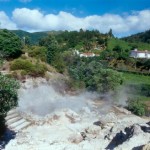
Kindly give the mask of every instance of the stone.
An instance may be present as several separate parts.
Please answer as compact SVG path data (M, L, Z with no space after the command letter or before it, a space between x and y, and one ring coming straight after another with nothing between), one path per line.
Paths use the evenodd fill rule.
M143 146L142 150L150 150L150 143L146 144L145 146Z
M75 133L77 134L72 134L69 138L68 140L72 143L79 144L82 140L83 142L83 138L81 134L79 133Z

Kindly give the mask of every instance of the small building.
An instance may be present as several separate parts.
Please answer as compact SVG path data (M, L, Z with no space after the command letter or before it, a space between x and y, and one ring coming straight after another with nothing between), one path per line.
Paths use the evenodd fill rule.
M96 54L91 52L87 52L81 53L77 50L75 48L74 53L74 55L77 55L81 57L92 57L99 56L99 54Z
M130 57L137 58L143 58L150 59L150 51L146 50L144 51L140 51L136 49L134 50L132 50L130 54Z
M96 55L95 54L90 52L85 52L87 53L82 53L81 52L80 57L95 57Z

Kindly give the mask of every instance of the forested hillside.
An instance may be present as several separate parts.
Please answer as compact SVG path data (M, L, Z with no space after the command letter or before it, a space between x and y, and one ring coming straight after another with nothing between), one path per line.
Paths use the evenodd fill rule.
M130 42L140 42L149 43L150 45L150 30L147 30L147 31L136 34L123 38L123 40Z
M47 34L58 34L62 32L60 31L50 31L40 32L36 32L32 33L21 30L11 30L11 32L15 33L17 35L23 40L24 36L26 38L26 42L32 44L32 45L37 44L38 44L39 39L43 38L47 36L49 35Z

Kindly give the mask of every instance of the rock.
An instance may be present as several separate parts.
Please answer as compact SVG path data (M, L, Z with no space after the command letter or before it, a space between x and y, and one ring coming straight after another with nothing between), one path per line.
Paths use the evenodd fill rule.
M121 113L129 115L132 114L131 111L129 111L126 109L122 107L113 106L115 110Z
M86 132L89 134L98 135L100 133L101 129L101 127L100 126L96 126L93 125L89 126L86 130Z
M117 115L116 117L115 113L111 113L113 112L109 113L100 117L100 119L99 119L102 124L113 123L117 122Z
M149 143L145 145L142 149L143 150L150 150L150 143Z
M78 144L79 143L84 140L83 139L83 138L81 134L79 133L75 133L77 134L72 134L69 138L68 140L72 143Z
M65 111L65 115L68 119L69 117L70 122L72 123L79 122L81 119L77 113L71 110L67 109L66 113Z

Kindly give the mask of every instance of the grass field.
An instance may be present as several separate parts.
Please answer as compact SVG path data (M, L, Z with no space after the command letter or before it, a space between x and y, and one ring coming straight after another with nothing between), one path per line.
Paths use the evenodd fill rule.
M122 73L123 75L123 77L125 81L124 80L124 85L130 88L130 84L132 86L131 91L130 90L129 95L140 98L143 101L150 101L150 76L138 75L139 74L126 73Z
M146 43L140 43L142 42L134 43L130 43L120 39L114 38L110 38L112 39L109 39L107 44L107 48L111 50L116 46L120 46L121 48L125 50L126 49L127 49L131 50L133 46L134 47L135 47L139 50L150 50L150 44Z
M110 50L112 50L115 46L119 46L123 49L131 49L131 47L128 43L128 42L115 38L112 38L108 40L107 44L107 48Z
M150 76L141 75L137 74L128 73L124 73L122 74L125 80L125 83L129 83L142 84L146 84L150 85Z

